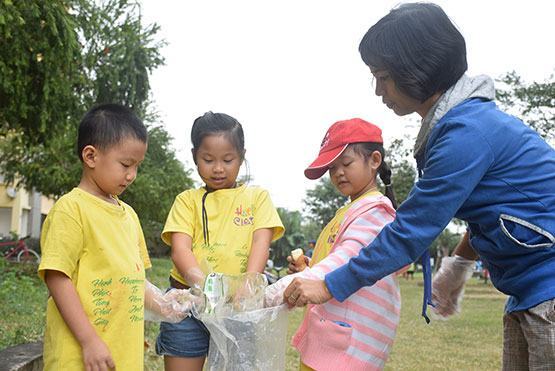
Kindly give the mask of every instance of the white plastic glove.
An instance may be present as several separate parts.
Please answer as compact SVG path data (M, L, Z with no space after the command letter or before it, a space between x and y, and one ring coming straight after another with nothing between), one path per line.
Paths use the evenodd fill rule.
M446 257L442 259L440 268L433 278L432 285L432 299L435 306L431 310L441 319L445 319L457 313L460 313L460 307L464 291L464 286L466 282L472 275L473 267L476 261L466 259L460 256L456 255L451 257Z
M289 275L282 278L275 283L266 287L264 297L264 301L265 307L274 307L283 304L284 300L283 294L285 290L296 276L297 275Z
M188 284L192 287L200 288L202 290L204 287L204 282L206 277L205 273L198 267L194 267L189 269L185 272L184 277Z
M199 290L191 289L183 290L177 289L173 289L165 293L146 280L145 289L145 319L150 321L159 322L163 321L175 323L179 322L188 316L193 312L197 313L203 309L205 304L205 299L203 294Z

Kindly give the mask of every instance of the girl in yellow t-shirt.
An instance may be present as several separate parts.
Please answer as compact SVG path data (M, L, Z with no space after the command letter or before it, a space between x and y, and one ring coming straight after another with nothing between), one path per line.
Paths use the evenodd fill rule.
M202 287L206 273L200 266L208 265L213 271L228 274L238 274L248 272L262 272L268 259L270 243L283 235L284 228L267 191L258 187L237 184L238 173L245 156L244 136L241 124L230 115L208 112L194 121L191 134L193 160L205 185L198 189L186 190L177 196L169 213L162 235L163 241L170 246L173 265L170 275L170 283L173 288ZM209 332L201 322L191 317L177 324L162 322L156 346L157 353L164 356L166 370L202 370L209 346Z

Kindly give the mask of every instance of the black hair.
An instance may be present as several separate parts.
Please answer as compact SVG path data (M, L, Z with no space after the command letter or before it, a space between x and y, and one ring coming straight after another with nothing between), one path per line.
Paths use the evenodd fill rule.
M83 161L82 152L87 145L91 145L99 149L104 150L120 143L127 137L132 137L146 144L148 140L147 129L143 123L131 109L118 104L111 104L102 104L94 107L86 113L79 124L77 144L77 154L81 161Z
M397 203L391 180L392 173L391 169L385 160L385 151L382 143L370 142L365 142L361 143L356 143L350 144L354 152L362 156L367 160L370 158L373 152L378 151L381 155L382 160L380 165L377 170L380 178L384 185L385 189L385 194L391 202L394 209L397 209Z
M202 143L203 139L207 136L220 134L225 136L233 145L240 157L241 161L244 161L245 150L244 145L244 133L241 125L235 118L223 113L214 113L210 111L195 119L191 131L191 141L193 145L193 161L197 163L196 155L198 150ZM207 188L202 198L202 219L204 243L208 246L210 243L209 239L208 220L207 211L205 205L206 199L211 190Z
M467 69L466 46L464 38L439 5L428 3L407 3L394 8L369 29L360 42L359 51L365 64L379 70L383 69L387 70L399 90L408 96L423 102L438 92L442 93L455 84Z
M233 145L241 157L241 161L243 161L245 152L244 143L244 134L241 124L235 118L223 113L214 113L210 111L195 119L191 132L191 141L193 145L193 159L196 165L196 154L203 140L206 136L218 134L224 135Z

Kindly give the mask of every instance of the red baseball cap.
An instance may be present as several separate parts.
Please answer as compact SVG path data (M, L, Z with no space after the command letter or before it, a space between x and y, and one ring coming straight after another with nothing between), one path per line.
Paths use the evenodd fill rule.
M328 170L328 166L343 153L349 144L366 142L383 143L382 132L378 126L358 118L354 118L348 120L338 121L331 126L326 133L322 142L318 156L304 171L306 177L313 180L321 177Z

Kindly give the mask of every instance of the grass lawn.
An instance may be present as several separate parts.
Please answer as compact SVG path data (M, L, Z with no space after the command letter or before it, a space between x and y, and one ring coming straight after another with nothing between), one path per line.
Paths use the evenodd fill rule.
M386 370L497 370L501 369L502 346L502 314L506 296L500 293L490 284L486 284L473 277L467 284L460 314L447 321L432 320L430 324L426 323L420 315L421 311L423 287L418 285L422 280L420 275L413 280L400 279L402 299L401 320L394 346L389 361L386 366Z
M497 292L490 284L486 285L474 278L467 285L462 313L449 321L433 321L428 326L420 316L422 294L421 278L417 276L413 281L400 280L403 300L401 322L391 357L385 370L498 370L501 366L502 334L502 314L505 297ZM44 326L45 305L47 295L45 287L35 274L36 267L23 267L19 265L8 265L0 260L0 332L0 349L17 344L34 341L41 338ZM157 324L147 323L145 327L146 339L149 345L145 353L145 370L163 370L163 360L155 354L154 347L158 328ZM154 268L147 272L148 279L160 288L166 288L169 269L171 265L168 259L153 259ZM300 323L303 311L298 309L291 312L289 318L289 340ZM289 347L287 351L287 361L286 370L298 370L299 357L295 349Z

